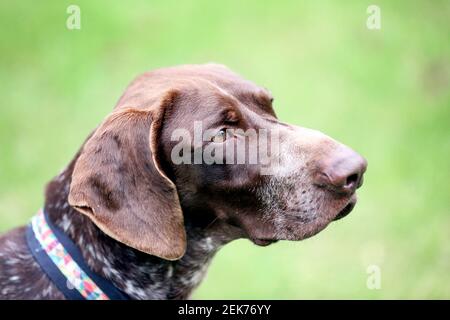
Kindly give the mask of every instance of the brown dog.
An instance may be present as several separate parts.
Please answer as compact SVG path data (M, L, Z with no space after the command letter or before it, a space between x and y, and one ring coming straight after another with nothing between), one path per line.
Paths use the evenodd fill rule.
M90 136L69 166L48 184L46 195L45 210L50 220L78 246L86 263L92 271L107 279L133 299L164 299L187 298L200 281L211 258L220 246L234 239L247 238L259 245L267 245L278 240L301 240L320 232L331 222L348 214L356 203L355 191L361 184L367 161L350 149L319 132L282 123L275 116L270 93L219 65L209 64L183 66L156 70L140 76L129 86L113 111ZM35 262L25 241L25 228L18 228L0 238L0 298L59 299L65 297ZM224 150L223 157L228 156L235 147L234 143L245 140L247 131L255 132L258 139L262 130L276 134L277 141L268 139L267 150L271 151L265 162L234 162L239 154L231 155L231 161L209 163L194 160L196 151L214 147L214 158L221 160L218 151ZM174 133L181 129L192 136L196 134L196 120L210 137L199 142L174 137ZM175 161L173 157L182 157L185 161ZM244 155L251 156L248 145Z

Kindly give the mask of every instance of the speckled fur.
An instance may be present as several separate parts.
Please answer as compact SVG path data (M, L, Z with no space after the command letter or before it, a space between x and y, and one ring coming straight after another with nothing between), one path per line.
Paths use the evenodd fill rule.
M186 219L186 229L188 237L188 244L186 253L183 258L177 261L168 261L143 253L114 240L106 235L95 226L87 217L70 207L67 202L71 174L73 164L48 184L45 209L52 221L59 227L78 245L87 264L97 273L110 280L133 299L185 299L189 297L193 289L197 287L205 275L211 259L220 247L230 241L239 237L240 233L232 228L214 224L206 227L198 226ZM43 272L32 256L28 249L25 238L25 226L11 231L0 238L0 299L65 299L61 293Z

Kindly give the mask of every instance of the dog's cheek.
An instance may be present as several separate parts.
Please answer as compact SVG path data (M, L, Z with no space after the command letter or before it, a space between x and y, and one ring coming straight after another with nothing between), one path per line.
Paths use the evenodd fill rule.
M285 177L281 178L277 177L271 177L265 181L265 183L258 188L256 194L258 201L266 211L272 211L277 214L289 213L293 214L301 212L303 206L308 203L310 190L307 184L303 183L300 177L293 176L291 177Z

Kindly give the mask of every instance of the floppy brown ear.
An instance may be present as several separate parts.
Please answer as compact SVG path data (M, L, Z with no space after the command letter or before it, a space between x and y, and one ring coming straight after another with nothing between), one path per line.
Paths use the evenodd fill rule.
M84 146L74 168L69 196L69 204L86 215L104 232L111 237L136 249L167 260L175 260L183 257L186 247L186 237L182 213L175 185L161 170L157 155L157 146L165 110L174 102L175 93L171 92L154 106L146 110L130 108L118 110L107 117Z

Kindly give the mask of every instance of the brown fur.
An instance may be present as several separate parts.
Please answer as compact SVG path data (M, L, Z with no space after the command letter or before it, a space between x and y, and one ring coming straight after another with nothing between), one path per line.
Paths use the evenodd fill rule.
M349 213L356 202L355 190L361 185L366 163L363 158L347 147L316 131L287 124L278 120L272 107L273 98L268 91L242 78L222 65L195 65L161 69L146 73L133 81L119 100L114 110L88 138L67 168L48 184L44 208L50 219L76 243L89 267L135 299L186 299L200 282L212 257L221 246L235 239L246 238L261 246L280 240L301 240L320 232L331 222ZM182 127L193 135L193 122L202 121L203 128L218 132L223 129L266 129L280 131L280 149L270 156L269 174L261 175L262 164L173 164L170 153L179 142L171 139L174 131ZM19 228L0 237L0 299L60 299L64 298L35 262L25 243L24 228ZM233 146L233 142L246 137L237 133L218 141L202 141L202 149L216 142L224 150ZM188 150L194 150L194 145L188 144Z

